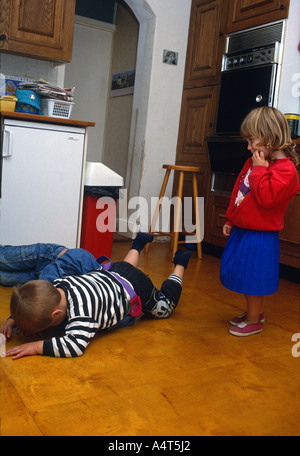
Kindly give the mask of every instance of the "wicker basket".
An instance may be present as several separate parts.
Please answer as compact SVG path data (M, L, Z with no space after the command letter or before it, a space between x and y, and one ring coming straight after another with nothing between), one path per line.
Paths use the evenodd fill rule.
M42 112L46 116L51 117L70 118L72 110L74 103L60 100L44 98L42 98L40 103Z

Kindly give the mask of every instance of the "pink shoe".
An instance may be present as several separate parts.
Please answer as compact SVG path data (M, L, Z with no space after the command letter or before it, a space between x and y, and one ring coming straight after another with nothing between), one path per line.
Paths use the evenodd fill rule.
M233 325L237 325L241 323L245 320L247 314L246 312L230 320L230 323ZM260 316L260 323L264 323L265 321L264 313L261 313Z
M246 324L245 322L241 322L241 323L233 327L228 331L232 334L236 336L247 336L256 334L261 332L262 330L262 325L261 323L255 324Z

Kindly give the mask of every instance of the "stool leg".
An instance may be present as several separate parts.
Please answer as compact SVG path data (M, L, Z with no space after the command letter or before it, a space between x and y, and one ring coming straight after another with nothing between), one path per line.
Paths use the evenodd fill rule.
M193 192L194 206L196 222L196 228L197 248L197 255L198 259L201 259L202 257L201 235L200 230L200 222L199 207L197 203L198 193L197 180L196 173L193 173L192 177L193 181Z
M152 222L150 227L149 234L151 234L154 232L161 205L161 201L165 193L169 178L171 170L170 169L166 169L166 170L163 182L159 196L159 198L155 211ZM149 253L148 252L150 244L149 242L145 247L144 250L145 253Z
M173 242L173 258L178 247L179 230L180 224L180 222L182 203L183 184L184 180L184 171L180 171L179 173L178 192L177 191L178 203L176 209L175 207L174 221Z

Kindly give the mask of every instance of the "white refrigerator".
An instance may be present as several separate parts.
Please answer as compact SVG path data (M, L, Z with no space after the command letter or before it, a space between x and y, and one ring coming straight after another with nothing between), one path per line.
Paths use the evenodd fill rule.
M20 245L41 242L48 242L61 244L71 248L79 246L80 236L83 189L83 172L85 165L85 128L45 123L5 119L3 123L2 140L0 219L0 244Z

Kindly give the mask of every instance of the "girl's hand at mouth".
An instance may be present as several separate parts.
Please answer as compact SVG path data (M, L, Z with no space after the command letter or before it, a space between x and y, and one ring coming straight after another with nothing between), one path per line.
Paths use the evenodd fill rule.
M260 151L254 150L252 158L253 166L262 166L269 167L269 163L265 158L264 152L263 151L259 152Z

